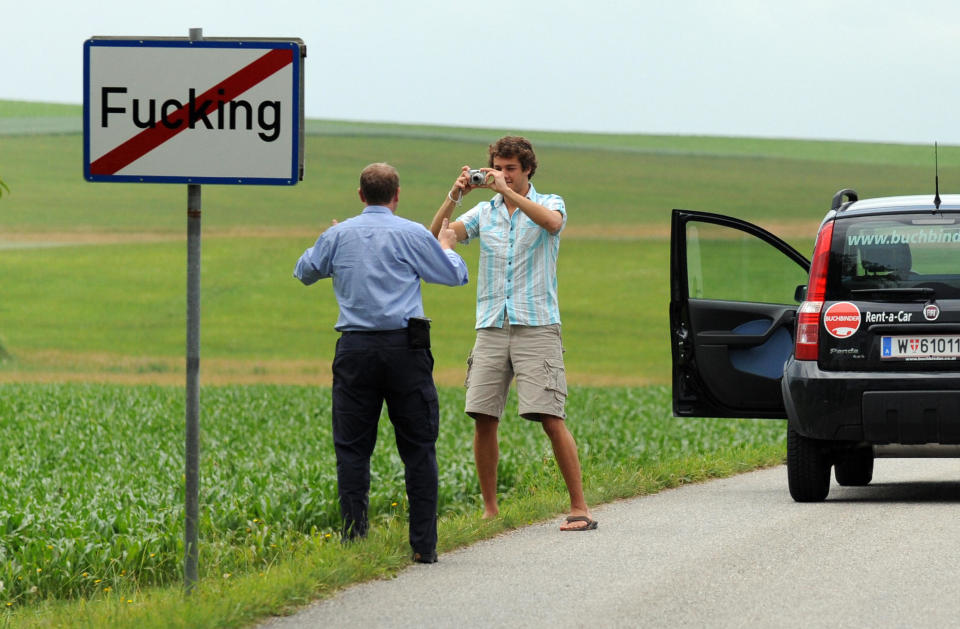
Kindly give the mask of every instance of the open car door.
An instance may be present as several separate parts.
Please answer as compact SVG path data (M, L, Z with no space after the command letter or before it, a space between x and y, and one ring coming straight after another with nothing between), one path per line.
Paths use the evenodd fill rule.
M675 416L786 418L780 383L785 361L793 353L796 312L809 274L809 261L783 240L750 223L722 215L674 209L672 216L670 318L672 350L673 411Z

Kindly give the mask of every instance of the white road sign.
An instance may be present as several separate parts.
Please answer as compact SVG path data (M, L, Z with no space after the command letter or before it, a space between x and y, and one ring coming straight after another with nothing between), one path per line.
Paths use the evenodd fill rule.
M303 62L306 50L301 40L226 39L142 38L94 37L84 44L84 175L87 181L293 185L302 179L303 151Z

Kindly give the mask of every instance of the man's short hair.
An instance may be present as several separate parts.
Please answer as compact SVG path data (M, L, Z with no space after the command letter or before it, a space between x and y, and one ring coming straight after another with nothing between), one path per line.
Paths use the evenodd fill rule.
M395 197L399 188L399 176L397 171L393 166L382 162L368 165L362 171L360 177L360 188L368 205L388 205Z
M516 158L519 160L521 167L524 171L529 170L528 178L532 179L537 168L537 161L531 142L525 138L520 136L505 136L489 146L489 155L488 166L492 168L495 157L504 158Z

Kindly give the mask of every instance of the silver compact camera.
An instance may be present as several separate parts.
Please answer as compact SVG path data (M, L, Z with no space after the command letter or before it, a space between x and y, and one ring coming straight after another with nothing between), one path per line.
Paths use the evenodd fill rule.
M486 181L488 174L482 170L476 169L472 169L468 171L468 181L471 186L478 186L483 185Z

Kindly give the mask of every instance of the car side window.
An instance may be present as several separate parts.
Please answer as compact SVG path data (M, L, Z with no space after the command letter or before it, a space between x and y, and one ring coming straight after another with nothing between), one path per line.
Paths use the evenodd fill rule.
M797 286L807 283L807 272L783 253L768 243L739 229L705 222L693 221L687 223L686 237L688 298L762 303L795 304L794 296Z

